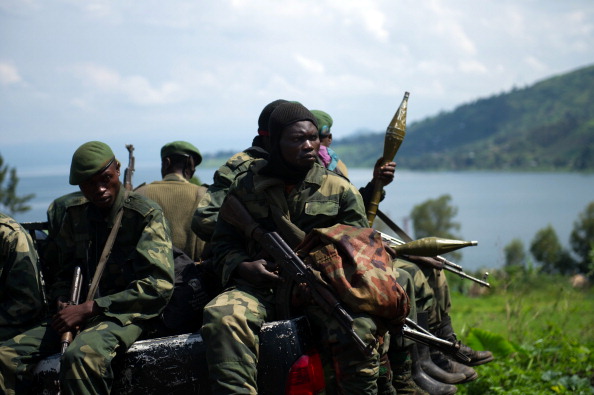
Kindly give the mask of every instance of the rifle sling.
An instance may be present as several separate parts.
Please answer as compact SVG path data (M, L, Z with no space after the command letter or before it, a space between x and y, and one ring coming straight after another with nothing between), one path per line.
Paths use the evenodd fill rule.
M114 224L103 249L99 262L95 271L91 285L90 285L86 300L87 301L93 300L97 291L99 283L107 261L109 257L119 229L123 215L123 205L119 210L114 221ZM126 192L126 199L129 192Z

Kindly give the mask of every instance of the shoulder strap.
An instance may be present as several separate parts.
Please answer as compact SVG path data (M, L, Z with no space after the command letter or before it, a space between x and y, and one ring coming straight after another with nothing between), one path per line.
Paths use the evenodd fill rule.
M119 229L123 215L123 205L121 206L116 216L113 227L110 233L103 250L98 264L90 287L87 296L86 301L93 300L95 296L104 268L112 250L113 245ZM126 192L125 198L127 198L128 192Z

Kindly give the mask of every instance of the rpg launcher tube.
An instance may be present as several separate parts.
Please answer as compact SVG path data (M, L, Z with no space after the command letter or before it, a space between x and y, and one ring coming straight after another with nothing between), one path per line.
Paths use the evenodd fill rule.
M469 246L476 246L478 241L466 241L440 238L436 237L426 237L406 243L398 245L390 245L396 252L401 254L422 256L431 257L450 252Z

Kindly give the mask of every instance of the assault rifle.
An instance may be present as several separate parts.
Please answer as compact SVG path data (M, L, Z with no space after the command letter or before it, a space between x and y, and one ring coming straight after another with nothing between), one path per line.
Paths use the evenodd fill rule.
M369 357L372 353L375 344L366 344L352 328L353 319L328 288L318 281L311 268L304 263L277 233L273 231L267 232L253 219L248 211L234 195L229 194L221 208L219 214L223 219L243 232L246 237L255 239L267 253L271 255L291 280L298 284L307 284L313 299L325 312L333 316L350 335L362 352Z
M135 147L131 144L127 144L126 147L129 153L129 159L128 166L124 172L124 186L126 190L130 191L133 189L132 184L132 177L135 170L135 159L133 153Z
M77 305L79 302L83 279L80 266L76 266L74 271L72 283L71 285L70 296L68 303L70 305ZM65 354L64 353L72 341L74 337L73 331L67 331L62 334L61 339L61 354Z
M409 318L406 318L402 331L402 335L418 343L423 344L447 354L455 356L461 361L466 362L470 362L471 358L460 351L461 342L459 341L451 342L437 337Z
M259 242L263 249L275 259L290 278L298 284L307 284L313 298L316 303L328 313L338 320L341 326L346 329L362 352L367 355L371 353L375 344L366 345L352 328L353 319L336 298L331 290L321 283L314 274L311 268L304 263L277 233L273 231L267 232L252 218L250 214L240 201L233 195L228 195L220 210L220 217L243 232L248 238L252 238ZM452 342L436 337L413 321L407 318L402 330L402 335L412 340L429 346L449 354L454 354L464 361L469 361L468 357L459 352L460 343Z

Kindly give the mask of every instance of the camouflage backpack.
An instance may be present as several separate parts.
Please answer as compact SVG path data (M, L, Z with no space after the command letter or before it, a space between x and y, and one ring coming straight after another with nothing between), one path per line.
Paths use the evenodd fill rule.
M347 225L338 224L328 228L316 228L307 235L297 250L298 256L305 257L305 261L321 272L322 277L333 289L336 293L338 298L355 312L364 312L384 318L389 327L401 327L410 309L410 301L407 294L397 282L390 263L391 259L384 247L380 234L372 228L359 228Z

